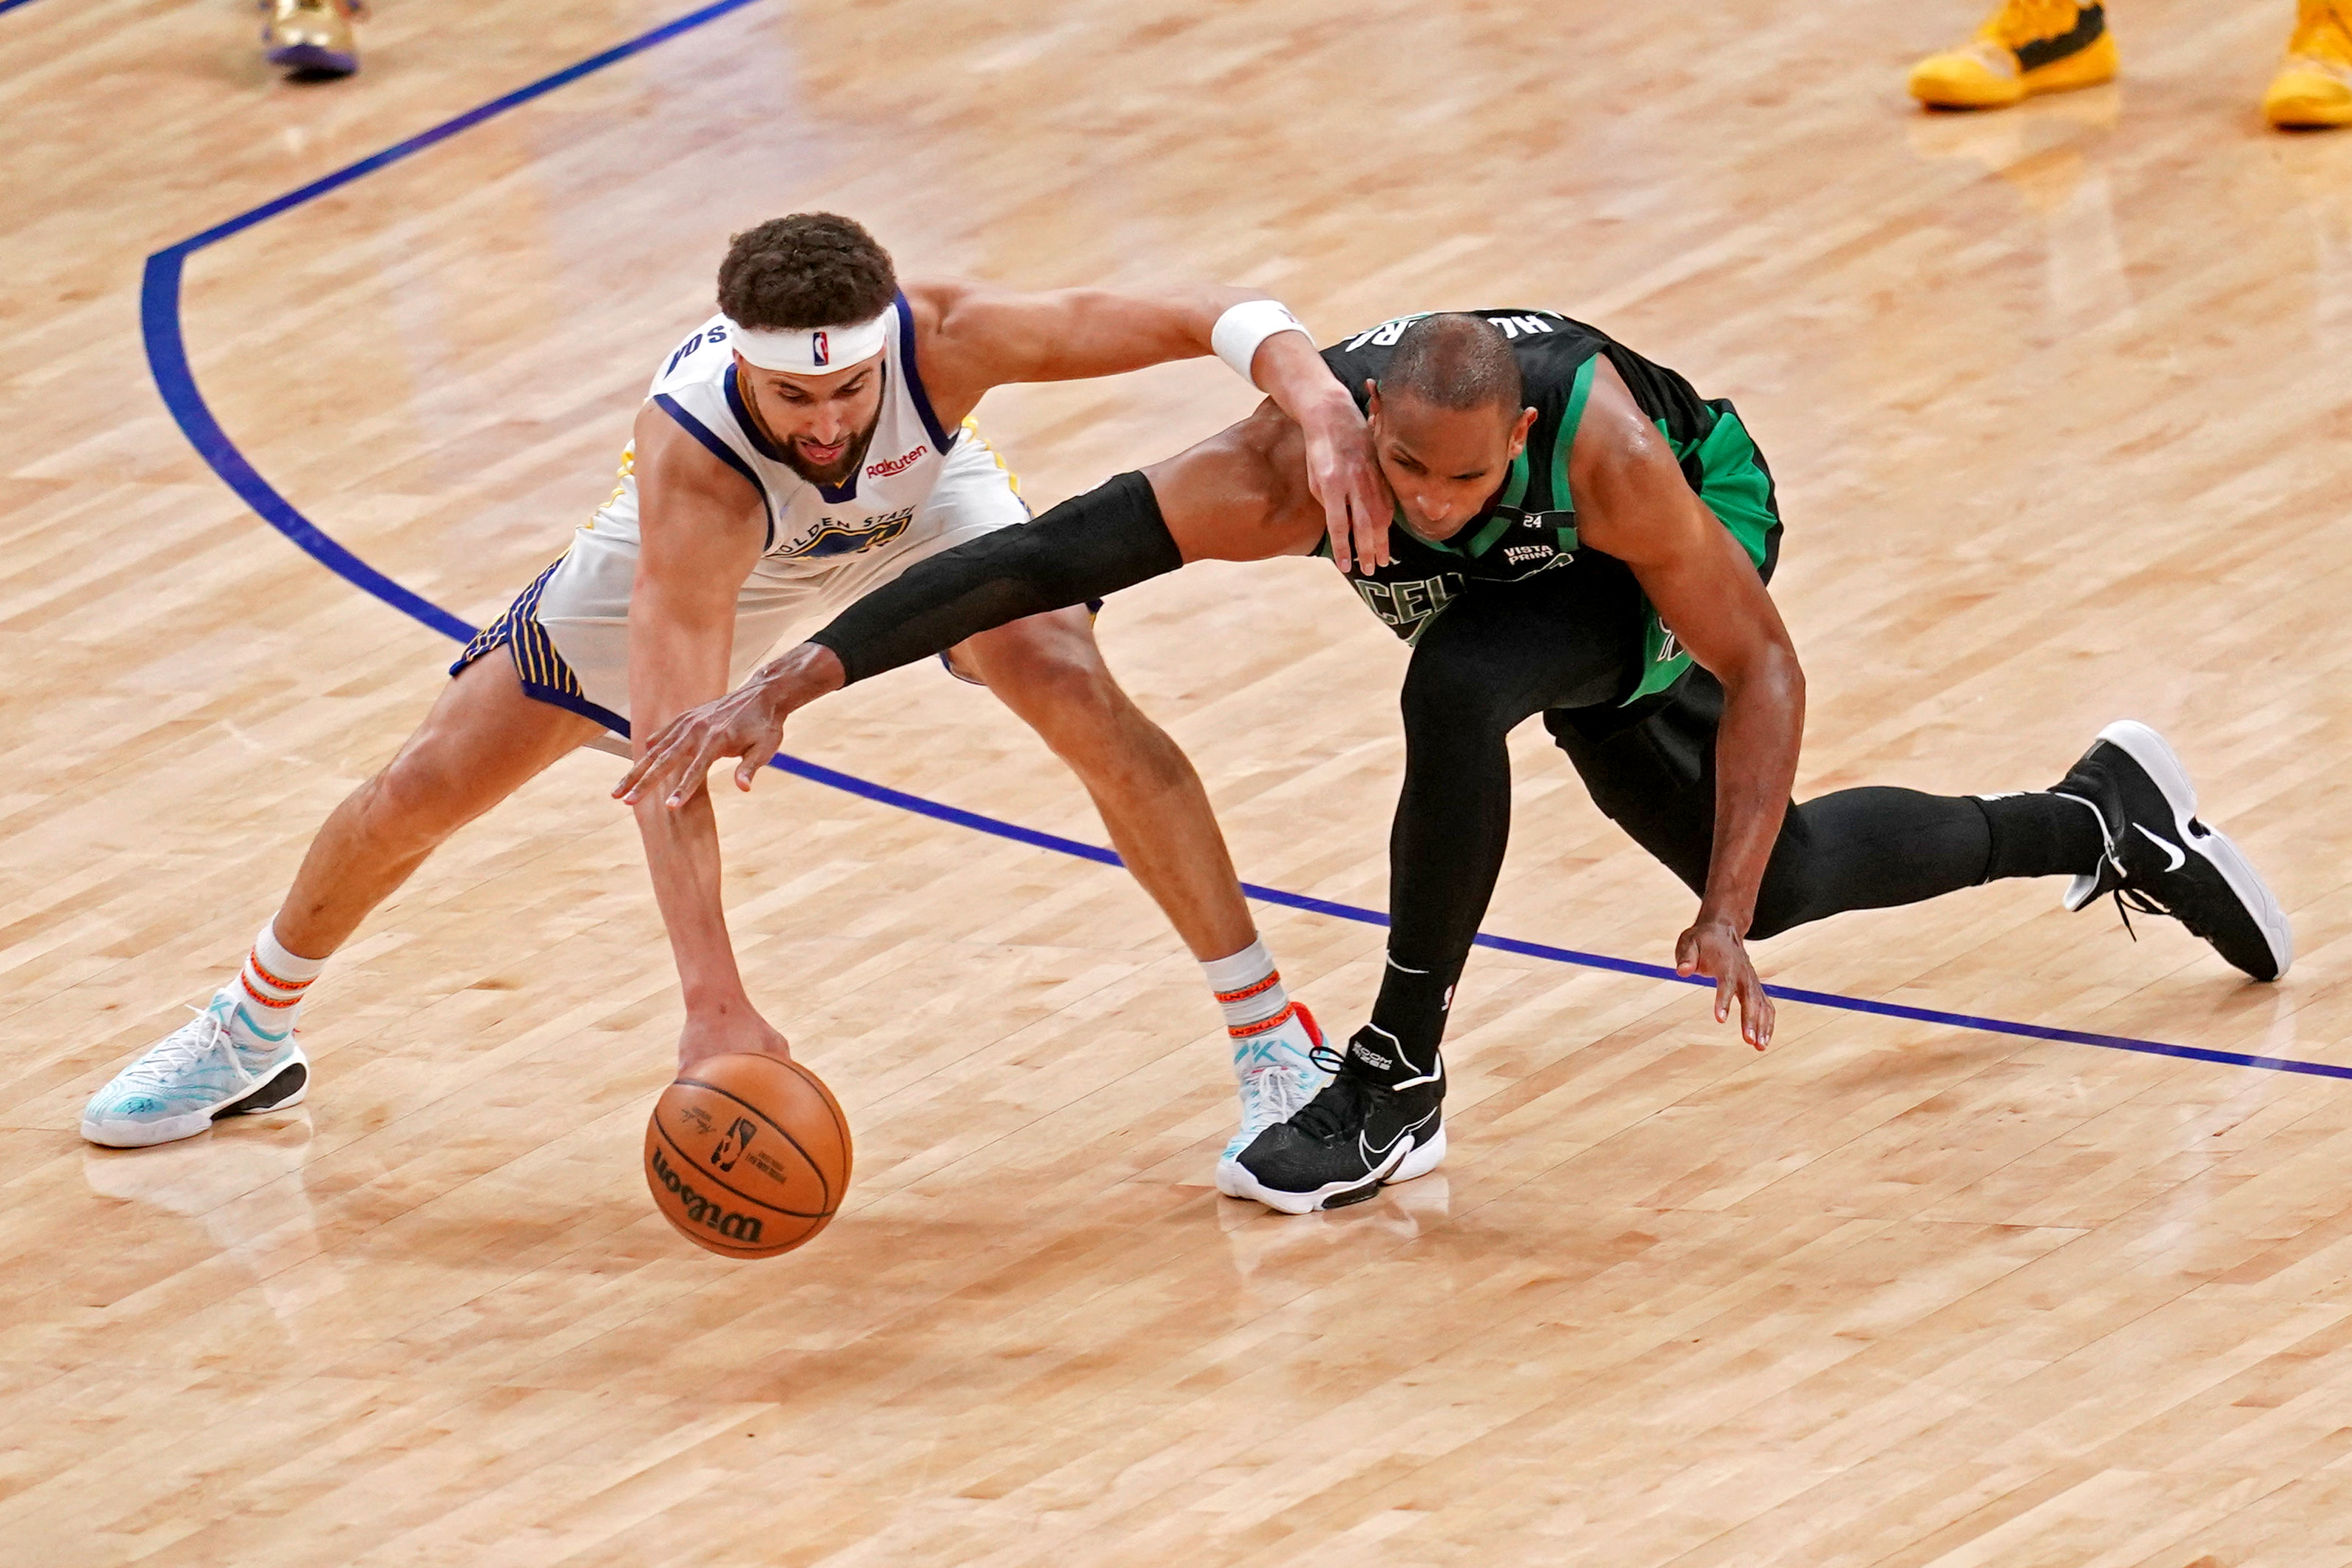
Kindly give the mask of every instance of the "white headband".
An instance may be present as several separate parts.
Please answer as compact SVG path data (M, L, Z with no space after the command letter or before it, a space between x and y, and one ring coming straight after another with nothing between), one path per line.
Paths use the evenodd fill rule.
M881 314L863 323L807 330L763 330L748 328L724 317L727 331L736 352L750 363L763 369L803 375L831 374L872 357L884 350L895 309L887 307Z

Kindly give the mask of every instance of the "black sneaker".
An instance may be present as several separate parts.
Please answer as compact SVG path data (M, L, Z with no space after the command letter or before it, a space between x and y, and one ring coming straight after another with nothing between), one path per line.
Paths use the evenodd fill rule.
M1357 1058L1360 1051L1384 1071L1402 1054L1392 1038L1369 1026L1354 1037L1345 1056L1318 1046L1315 1063L1336 1074L1329 1084L1289 1120L1265 1130L1239 1156L1235 1196L1249 1197L1286 1213L1301 1214L1369 1200L1385 1184L1425 1175L1442 1162L1447 1145L1441 1118L1445 1079L1442 1051L1431 1070L1392 1087L1370 1076Z
M2147 724L2122 720L2109 725L2052 792L2084 801L2097 811L2107 849L2096 871L2075 877L2064 898L2065 908L2077 910L2112 892L2128 927L2128 910L2169 915L2208 942L2230 963L2257 980L2273 981L2286 973L2294 958L2291 928L2279 904L2259 874L2230 838L2196 818L2196 795L2183 764L2162 737Z

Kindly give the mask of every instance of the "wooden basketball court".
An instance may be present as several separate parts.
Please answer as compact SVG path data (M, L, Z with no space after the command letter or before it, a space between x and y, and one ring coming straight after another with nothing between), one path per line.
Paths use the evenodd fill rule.
M2352 1563L2352 808L2346 605L2352 557L2352 135L2286 138L2258 121L2285 3L2131 5L2122 84L1990 118L1924 119L1901 96L1904 65L1972 24L1970 5L1092 0L1002 8L751 0L215 238L206 231L680 16L684 0L387 0L352 82L303 89L265 71L240 5L31 0L2 13L0 648L8 659L0 962L11 1038L0 1109L0 1561L32 1564L1297 1563L2281 1568ZM2275 987L2244 984L2176 924L2060 912L2053 881L1828 922L1759 947L1769 981L1912 1015L1792 1001L1758 1058L1686 986L1522 951L1475 955L1452 1032L1451 1156L1441 1173L1339 1214L1285 1219L1210 1188L1232 1107L1223 1037L1188 954L1118 869L799 777L723 805L732 921L753 988L844 1102L860 1141L847 1209L805 1252L740 1265L690 1248L651 1209L635 1153L681 1010L613 758L583 752L457 838L336 960L305 1016L310 1104L148 1152L98 1151L75 1135L83 1099L229 973L324 814L406 734L456 645L298 550L215 470L245 469L367 567L466 623L492 616L601 500L650 368L702 314L730 232L812 206L859 216L915 275L955 270L1023 286L1220 279L1276 289L1326 339L1412 309L1545 305L1592 320L1741 407L1779 475L1789 531L1777 586L1813 693L1801 787L2040 788L2116 716L2165 728L2295 921L2299 966ZM1381 909L1403 650L1321 563L1194 569L1118 596L1100 622L1113 667L1197 761L1248 880L1309 900ZM794 754L867 784L1087 845L1102 833L1070 777L987 696L922 668L863 685L794 721ZM1688 896L1595 813L1538 725L1517 737L1517 838L1487 931L1578 953L1668 963ZM1250 406L1230 373L1203 362L1103 384L993 394L980 417L1042 503L1176 449ZM1341 1033L1360 1022L1379 970L1377 926L1271 902L1260 921L1296 990ZM182 429L192 389L219 430L206 458Z

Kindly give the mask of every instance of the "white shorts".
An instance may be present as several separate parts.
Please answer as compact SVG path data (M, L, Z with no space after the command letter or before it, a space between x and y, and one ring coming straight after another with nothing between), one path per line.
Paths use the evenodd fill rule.
M621 736L628 734L628 612L638 546L633 539L583 529L566 553L530 585L499 619L477 636L451 668L453 675L499 646L509 648L526 694L596 720ZM938 482L906 531L888 543L817 566L803 561L761 558L739 592L728 678L731 689L794 627L819 626L921 560L1027 519L1030 514L986 443L968 438L949 454Z

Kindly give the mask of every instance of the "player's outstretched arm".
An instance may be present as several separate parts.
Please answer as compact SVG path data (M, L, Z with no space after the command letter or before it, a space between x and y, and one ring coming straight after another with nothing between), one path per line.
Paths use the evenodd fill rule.
M1013 383L1091 379L1215 353L1302 429L1308 489L1322 505L1336 562L1345 570L1352 552L1384 564L1392 503L1354 398L1326 366L1305 329L1286 307L1256 291L1218 285L1139 291L1080 289L1022 294L955 279L909 283L907 296L929 340L924 374L945 407L970 408L990 386Z
M699 796L708 770L724 757L740 758L734 781L745 790L777 751L789 714L845 684L949 650L971 636L1026 616L1085 603L1201 559L1247 561L1309 552L1323 531L1320 510L1305 488L1300 431L1276 412L1265 410L1144 473L1123 474L1024 526L1004 529L920 563L862 599L806 641L761 667L736 692L682 714L653 734L614 794L632 804L652 801L680 809Z
M658 408L648 405L636 423L635 471L639 489L641 544L629 611L629 689L634 734L641 738L725 689L738 593L764 543L764 516L758 496ZM678 1050L681 1070L707 1057L738 1051L787 1052L783 1037L761 1017L741 984L720 900L720 854L714 816L706 799L697 810L667 811L641 806L635 812L650 874L681 983L688 1015Z
M1585 543L1626 562L1664 621L1725 688L1725 710L1716 743L1717 815L1709 872L1697 919L1677 942L1677 970L1716 979L1717 1021L1738 1002L1744 1037L1759 1050L1770 1043L1774 1008L1744 950L1744 940L1793 784L1803 724L1804 681L1792 642L1752 562L1689 485L1673 454L1606 359L1601 361L1571 458L1571 486L1580 501L1579 531Z

